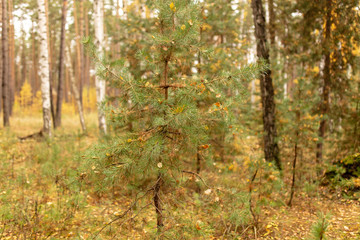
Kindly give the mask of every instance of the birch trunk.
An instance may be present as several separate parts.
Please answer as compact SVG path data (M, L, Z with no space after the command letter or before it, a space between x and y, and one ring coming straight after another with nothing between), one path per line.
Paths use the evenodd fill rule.
M74 75L74 71L71 62L70 53L68 48L65 48L65 65L69 72L70 83L72 90L77 106L79 114L80 120L81 125L83 132L86 132L86 128L84 118L83 110L82 105L80 100L80 96L76 83Z
M104 43L104 27L103 20L104 22L103 7L103 0L95 0L94 3L94 20L95 36L96 44L98 48L98 52L101 56L102 55ZM105 93L106 85L105 81L98 76L95 76L96 92L98 108L98 112L99 128L102 133L106 134L106 126L105 113L103 109L103 103L105 99Z
M42 104L43 110L43 130L45 134L51 137L51 111L50 94L49 61L48 43L46 26L47 26L46 16L45 9L45 0L37 0L38 4L39 26L40 52L39 61L39 73L41 81Z

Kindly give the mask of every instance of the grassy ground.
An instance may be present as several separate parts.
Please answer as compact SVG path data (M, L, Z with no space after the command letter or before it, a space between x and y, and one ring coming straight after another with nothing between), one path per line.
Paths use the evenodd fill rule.
M91 182L81 181L82 176L78 169L84 162L84 151L97 142L96 114L86 114L88 134L82 136L78 116L64 116L62 128L56 130L52 141L33 139L21 141L17 137L37 132L41 129L42 123L41 115L25 116L14 116L11 120L11 128L0 130L0 158L2 162L0 169L0 239L152 239L156 231L154 210L151 204L151 194L140 200L125 217L104 228L105 225L121 215L131 204L136 192L120 184L101 194L95 190ZM325 235L330 239L360 239L360 208L359 201L341 199L324 188L309 184L298 187L292 208L287 207L284 199L288 199L289 177L285 174L285 184L276 185L276 175L269 170L263 170L255 182L250 181L251 173L246 170L252 156L260 154L261 149L255 144L256 140L245 138L247 141L239 143L243 155L234 157L225 163L218 163L207 166L201 175L206 185L193 176L183 176L183 184L175 190L165 188L163 195L166 211L166 231L171 231L180 239L311 239L311 228L318 219L317 212L329 214L329 225ZM249 187L251 183L252 188L252 202L249 203ZM198 184L202 187L200 194L196 192Z

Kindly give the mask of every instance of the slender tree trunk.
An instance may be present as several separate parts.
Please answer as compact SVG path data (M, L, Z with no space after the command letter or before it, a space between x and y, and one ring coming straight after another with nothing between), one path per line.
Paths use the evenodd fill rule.
M85 74L85 61L84 48L82 43L80 46L80 88L80 96L81 102L83 105L83 90ZM80 6L79 28L80 34L79 33L80 40L82 40L84 36L84 5L83 0L79 0Z
M281 170L281 165L279 155L279 149L276 138L277 136L275 121L275 110L274 91L271 74L271 70L269 69L262 73L260 80L261 95L262 105L263 119L264 135L264 147L265 157L266 161L274 161L277 167ZM257 54L258 58L262 58L270 66L269 54L269 50L267 45L266 30L265 16L263 7L262 0L252 0L253 17L254 21L255 29L255 35L257 43Z
M294 152L294 156L292 170L292 181L290 197L288 204L288 206L291 206L295 191L296 173L296 167L298 155L299 147L298 148L299 136L300 118L300 110L297 110L296 113L296 120L297 128L295 134L295 139ZM300 92L299 90L299 94L300 96Z
M75 32L76 38L75 36L76 44L76 55L77 63L76 74L78 82L80 98L81 105L82 103L82 97L81 78L81 48L80 39L81 37L79 31L79 25L78 21L77 12L76 1L73 1L73 5L74 21Z
M2 76L2 89L3 111L3 124L5 127L10 126L10 120L9 122L10 112L10 107L9 84L11 75L10 70L9 55L8 26L8 15L7 0L2 0L2 52L3 64L2 71L3 69Z
M76 83L74 75L74 73L71 61L69 49L67 47L65 50L65 60L66 68L68 69L69 73L70 81L73 94L77 107L80 119L80 121L83 132L86 132L86 127L84 117L83 109L82 105L80 101L80 97L78 89Z
M85 69L84 84L85 86L86 84L89 89L90 83L90 57L87 53L85 56ZM85 36L89 36L89 23L88 14L86 11L84 15L85 27ZM89 97L89 94L88 95Z
M23 32L22 44L21 55L21 65L22 69L21 70L21 74L20 83L17 89L16 89L19 93L20 91L22 86L26 80L27 71L28 71L27 63L27 59L26 50L27 50L25 37L24 38L25 32Z
M101 57L103 53L104 39L104 25L103 4L103 0L95 0L94 3L94 20L95 36L96 42L98 49L98 53L99 53ZM107 132L105 114L103 107L103 103L105 99L106 89L106 82L98 76L96 76L95 79L97 99L98 109L98 113L99 127L100 131L104 134Z
M56 112L55 123L55 128L61 126L61 121L62 103L63 99L64 79L64 68L65 38L65 27L66 23L67 5L67 0L63 0L62 14L61 31L60 43L59 62L59 70L58 81L57 102Z
M274 5L273 1L275 0L268 0L269 18L269 28L270 42L272 47L276 46L275 45L275 18Z
M162 204L160 198L160 191L162 184L162 175L160 172L158 175L157 181L155 185L154 191L154 195L153 199L157 217L157 225L158 233L161 233L162 229L163 225L164 227L162 212L163 214L163 209Z
M65 68L64 85L64 101L67 103L69 103L69 95L68 97L69 89L69 72L67 68L67 67ZM65 59L64 62L66 62L66 61ZM66 63L65 64L66 67Z
M41 80L42 103L43 111L43 130L45 134L51 137L51 113L50 90L50 80L49 73L50 75L49 64L49 53L48 49L47 28L46 30L47 22L45 6L45 0L37 0L39 12L38 11L39 18L39 22L38 27L39 25L40 46L39 69L39 73Z
M51 41L49 25L48 8L48 0L44 0L45 4L45 8L46 24L47 43L48 51L49 72L49 86L50 98L50 102L51 114L54 126L55 128L55 110L53 98L53 85L52 66L53 66L52 61L52 52Z
M316 162L318 166L317 173L319 176L321 173L319 166L322 162L323 156L323 143L325 136L327 122L326 117L328 113L330 108L329 104L330 84L331 80L330 69L331 62L330 58L331 50L330 46L331 28L331 18L332 4L332 0L326 0L326 16L325 33L325 37L323 45L323 50L325 61L323 71L323 80L321 88L322 90L322 97L321 108L322 120L320 121L319 134L319 141L317 144Z
M37 43L35 35L35 28L33 24L32 31L32 64L33 62L32 71L32 77L33 81L31 81L33 93L34 97L35 96L37 91L39 88L38 64L38 60L37 49L36 47Z
M196 173L199 174L201 170L201 158L200 147L198 144L197 148L196 161ZM201 57L201 53L199 50L198 55L198 59L197 71L199 76L200 76L202 72L202 68L201 63L202 65ZM202 42L202 26L200 26L199 33L199 41ZM197 190L197 192L199 192L201 191L200 186L199 186ZM204 14L203 10L202 12L202 16Z
M0 50L0 82L0 95L1 93L0 102L0 110L4 110L2 108L3 101L2 103L2 91L3 73L3 44L2 37L2 33L1 31ZM0 19L2 25L2 22L2 16L3 16L2 12L2 8L3 2L5 0L0 0ZM2 26L1 24L1 28Z
M14 33L13 12L13 0L8 0L9 26L9 59L10 71L9 88L10 110L9 108L10 114L12 116L12 112L15 98L15 84L16 86L15 80L16 82L15 73L15 38Z

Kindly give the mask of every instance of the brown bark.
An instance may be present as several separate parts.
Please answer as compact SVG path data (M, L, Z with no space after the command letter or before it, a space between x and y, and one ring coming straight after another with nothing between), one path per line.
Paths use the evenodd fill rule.
M160 191L162 183L162 175L160 172L158 175L157 181L155 185L154 192L154 198L153 196L154 204L157 216L157 225L158 233L160 233L164 225L163 221L163 217L162 215L163 209L162 204L160 198Z
M264 149L265 157L266 161L274 161L279 170L281 170L281 165L279 155L279 149L276 138L277 136L275 121L275 110L274 91L271 74L271 70L267 68L261 75L260 79L261 97L263 117L264 139ZM257 55L259 59L262 58L270 67L269 50L267 44L265 15L263 7L262 0L252 0L253 17L254 21L255 29L255 35L257 43Z
M80 94L80 98L82 104L83 102L83 91L85 72L85 64L84 47L82 43L80 46L80 89L79 87ZM84 37L84 5L83 0L79 0L80 4L80 9L79 26L80 36L79 34L80 40Z
M34 95L36 95L36 93L39 88L39 84L38 69L38 58L36 49L37 41L36 43L35 30L34 26L33 24L32 31L32 64L33 62L32 70L31 79L32 77L31 85L33 92Z
M81 37L79 31L79 25L78 21L77 12L76 1L73 1L73 6L74 22L75 32L76 38L75 36L76 44L76 56L77 62L76 75L79 87L80 101L82 105L82 97L81 78L81 46L80 39Z
M0 57L1 55L0 60L0 92L2 95L2 87L3 71L3 46L2 39L2 35L1 33L0 48ZM3 0L0 0L0 20L2 24L2 4ZM0 110L2 110L2 97L0 97Z
M9 111L11 116L14 103L15 91L15 41L14 34L13 13L13 2L12 0L8 0L8 7L9 27L9 60L10 70L9 89L10 107Z
M69 103L68 93L69 91L69 72L66 67L65 71L64 84L64 101L67 103Z
M331 47L329 46L330 42L331 32L331 18L332 4L332 0L326 0L326 16L325 33L325 37L323 45L323 50L325 61L323 71L323 80L321 88L322 90L322 100L320 108L320 111L323 116L320 123L319 132L319 141L317 144L316 162L319 169L319 164L321 164L323 156L323 143L325 136L327 122L326 117L328 113L330 108L329 103L330 85L331 77L330 68L331 62L330 58L331 52ZM318 169L317 173L320 174L320 170Z
M10 120L9 122L10 112L10 103L9 88L10 76L11 78L9 59L9 49L8 32L9 28L8 23L8 15L7 0L3 0L2 3L2 52L3 64L2 71L3 69L2 76L2 89L3 111L3 123L5 127L10 126Z
M61 121L62 103L63 99L64 81L64 63L65 43L65 28L66 22L67 4L67 0L63 0L61 30L60 42L59 63L59 69L58 82L57 101L56 114L54 122L54 126L55 128L61 126Z
M74 75L74 73L71 61L70 52L69 48L66 48L65 51L65 63L69 73L69 78L72 91L73 95L75 99L76 105L78 110L80 121L83 132L86 132L86 127L84 118L83 107L81 104L80 99L80 97L76 83Z
M84 71L85 71L84 81L84 85L87 85L88 89L90 86L90 57L87 53L85 56L85 67ZM89 21L87 12L86 11L84 15L85 27L85 35L86 37L89 36ZM89 98L89 95L88 96Z
M269 18L269 28L270 42L273 47L275 44L275 18L274 5L273 0L268 0Z
M26 50L27 49L26 44L25 37L23 37L22 41L21 58L21 68L22 66L21 72L21 76L19 86L18 85L16 91L20 91L22 86L26 80L27 71L28 71L27 65L27 61Z
M52 67L52 51L51 42L49 25L48 8L48 0L44 0L45 4L46 24L47 34L48 50L48 54L49 70L49 74L50 92L50 100L51 114L53 122L54 128L55 126L55 110L53 98L53 86Z
M299 136L300 132L299 133L300 121L300 111L301 110L297 109L296 114L296 120L297 128L295 134L295 139L294 152L294 156L292 170L292 181L290 197L288 204L288 206L291 206L295 191L296 173L296 168L298 153L299 149L298 144L299 140ZM300 93L302 92L298 91L299 95L298 97L300 97Z

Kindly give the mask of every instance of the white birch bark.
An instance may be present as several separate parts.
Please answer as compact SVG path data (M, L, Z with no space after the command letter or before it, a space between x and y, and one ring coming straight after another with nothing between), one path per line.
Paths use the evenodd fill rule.
M104 45L104 25L103 4L103 0L94 0L94 19L95 39L98 50L99 55L100 53L100 58L102 57ZM96 91L98 108L98 112L99 128L102 133L106 134L107 129L106 128L106 124L105 113L103 107L103 103L105 99L105 97L106 91L105 93L106 85L105 80L98 76L95 76Z
M43 110L43 130L45 134L51 137L51 114L50 93L50 89L49 66L49 55L48 51L47 28L47 22L45 10L45 0L37 0L38 4L39 26L39 33L40 41L39 48L40 46L39 66L39 74L41 81L42 104Z
M65 65L69 72L70 77L70 81L72 92L76 102L77 108L79 113L80 121L83 132L86 132L86 128L83 111L82 104L81 104L79 91L76 85L74 74L73 65L72 67L69 49L66 46L65 48Z

